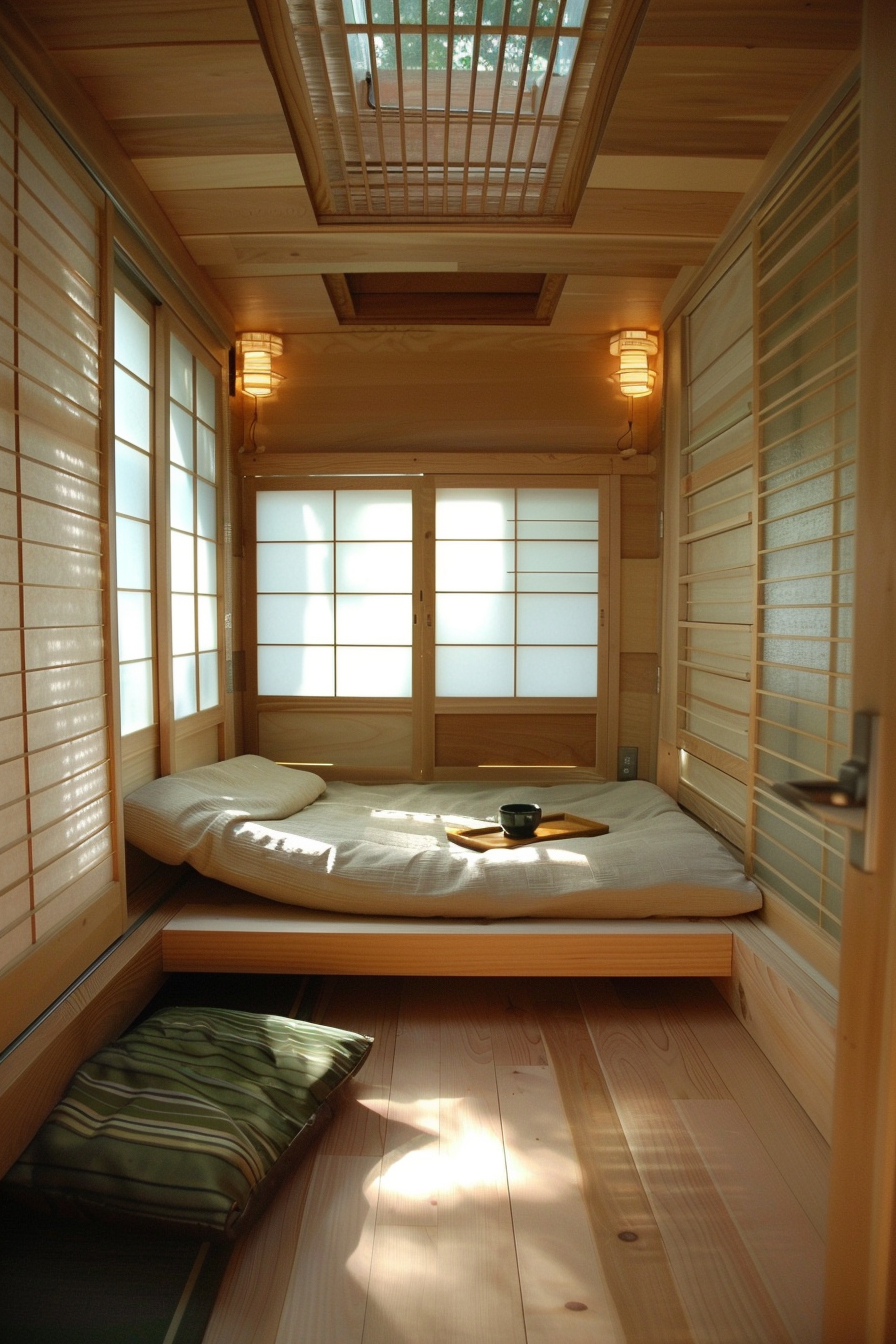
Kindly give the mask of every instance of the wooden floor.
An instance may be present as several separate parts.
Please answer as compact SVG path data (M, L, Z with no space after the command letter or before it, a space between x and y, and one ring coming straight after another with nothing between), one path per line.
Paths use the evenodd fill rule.
M337 978L325 982L317 1018L376 1036L375 1046L327 1134L260 1223L235 1250L204 1344L632 1344L759 1344L820 1339L824 1213L828 1151L820 1135L708 981L488 980Z

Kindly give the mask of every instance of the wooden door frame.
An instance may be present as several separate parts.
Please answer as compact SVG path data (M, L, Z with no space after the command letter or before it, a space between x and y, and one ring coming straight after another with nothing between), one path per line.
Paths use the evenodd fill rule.
M896 827L883 822L874 872L866 875L849 866L845 884L824 1334L825 1344L883 1344L896 1338ZM857 488L854 707L878 712L881 717L880 816L889 819L896 804L896 420L896 271L892 263L892 223L896 213L896 13L891 0L864 0L860 157L858 484Z

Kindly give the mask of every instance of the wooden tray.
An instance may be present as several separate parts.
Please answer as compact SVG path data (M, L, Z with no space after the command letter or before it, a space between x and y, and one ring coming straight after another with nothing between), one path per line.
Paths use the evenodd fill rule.
M499 824L473 828L446 826L446 832L449 840L471 849L482 851L493 849L511 849L526 845L567 838L597 836L607 833L611 828L606 824L565 813L544 815L533 836L520 839L507 838Z

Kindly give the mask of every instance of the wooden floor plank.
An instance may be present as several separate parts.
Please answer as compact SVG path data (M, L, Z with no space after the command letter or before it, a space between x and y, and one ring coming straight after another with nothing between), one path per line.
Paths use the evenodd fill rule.
M776 1307L731 1216L673 1103L639 1112L621 1108L621 1116L627 1138L657 1218L678 1288L697 1341L707 1344L791 1344L790 1334Z
M296 1248L290 1283L284 1301L276 1344L296 1344L296 1340L317 1344L361 1344L366 1314L376 1210L376 1189L381 1166L379 1158L368 1156L329 1156L316 1152L304 1217Z
M441 1302L445 1285L440 1284L438 1258L438 1234L435 1226L383 1224L378 1221L375 1232L368 1298L362 1344L432 1344L442 1340Z
M809 1217L818 1235L825 1237L830 1153L828 1144L723 1000L724 1011L719 1011L720 996L712 986L699 981L688 981L683 987L667 981L669 997L680 1006L685 1019L777 1167Z
M527 1344L625 1344L625 1336L592 1240L580 1183L578 1164L555 1079L549 1066L499 1066L497 1073L517 1260L521 1285Z
M468 983L458 992L457 982L442 981L440 1071L440 1185L438 1209L438 1248L441 1288L438 1339L446 1344L525 1344L525 1333L510 1206L495 1068L493 1059L487 1008Z
M572 984L533 980L529 993L559 1088L581 1172L582 1186L592 1234L628 1344L695 1344L695 1338L685 1313L662 1236L614 1107Z
M735 1102L686 1101L676 1106L731 1214L795 1343L816 1344L821 1339L824 1261L824 1244Z
M202 1344L265 1344L275 1344L285 1297L289 1286L313 1165L307 1159L284 1184L262 1218L237 1244L230 1259Z
M525 982L510 978L502 978L484 983L490 988L489 1005L493 1056L496 1065L546 1066L547 1056L536 1016L526 1002Z
M660 997L662 990L655 987L649 997L627 998L623 982L614 985L605 980L578 980L576 987L586 1021L616 1102L638 1109L648 1107L656 1100L663 1101L691 1098L725 1099L730 1095L723 1081L678 1009Z
M345 1087L337 1102L336 1116L321 1139L320 1150L322 1154L332 1156L381 1156L384 1150L387 1112L401 989L401 981L387 979L377 982L376 993L369 993L369 984L350 977L338 977L328 982L315 1015L317 1021L373 1036L374 1044L361 1069Z

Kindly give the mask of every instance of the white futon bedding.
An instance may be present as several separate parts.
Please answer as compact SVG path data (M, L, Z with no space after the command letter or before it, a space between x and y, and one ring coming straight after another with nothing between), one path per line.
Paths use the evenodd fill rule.
M326 783L314 774L281 766L260 757L247 756L152 781L124 799L127 840L167 864L189 863L201 873L279 902L341 913L454 918L626 918L735 915L759 908L762 896L719 840L681 810L665 792L647 782L565 784L541 788L510 786L484 788L475 783L389 784ZM517 797L540 804L544 813L567 812L608 823L609 834L479 853L447 840L445 824L477 825L497 816L499 805Z

